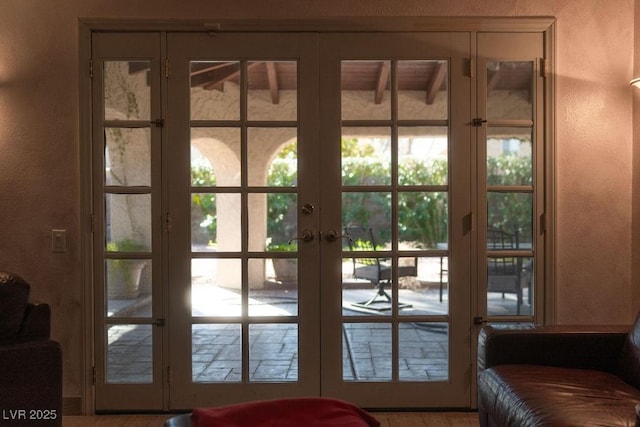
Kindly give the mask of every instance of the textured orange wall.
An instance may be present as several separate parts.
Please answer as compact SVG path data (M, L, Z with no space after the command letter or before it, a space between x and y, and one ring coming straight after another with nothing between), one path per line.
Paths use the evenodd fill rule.
M632 301L639 301L640 289L638 282L640 278L640 89L632 88L633 108L633 136L632 140L633 154L633 171L632 184L633 206L632 210L633 214L632 221L633 226L632 243L632 257L631 261L632 269L631 296ZM634 24L634 46L633 77L640 77L640 27ZM640 0L635 0L634 15L634 23L640 22Z
M631 282L632 260L631 242L632 206L632 176L633 105L638 103L638 95L632 95L628 83L632 75L634 46L634 0L447 0L349 0L269 0L193 0L188 2L164 0L69 0L63 1L3 0L0 6L0 268L18 272L33 284L34 297L52 303L54 310L53 336L63 343L65 352L65 396L78 396L82 393L83 286L81 282L79 148L79 142L78 19L82 17L146 19L193 18L204 19L297 18L302 19L355 16L553 16L557 18L557 259L556 305L558 323L630 323L639 305L638 292ZM69 229L69 251L64 254L52 254L49 233L52 228Z
M631 246L631 193L632 147L631 143L632 117L631 91L628 85L633 63L633 2L620 3L620 7L611 7L602 2L563 2L564 6L558 15L557 84L557 139L558 221L557 318L560 323L626 322L631 320L638 306L637 299L632 298L630 254Z

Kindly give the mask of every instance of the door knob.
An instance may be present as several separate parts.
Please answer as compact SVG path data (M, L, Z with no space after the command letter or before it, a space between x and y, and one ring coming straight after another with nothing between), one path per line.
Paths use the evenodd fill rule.
M306 215L308 215L312 214L314 210L314 206L313 205L309 203L304 203L301 208L301 212Z
M334 230L329 230L326 234L326 240L330 242L333 242L339 239L344 238L348 239L351 243L354 240L348 235L339 234L339 233Z
M291 245L294 241L299 240L306 241L304 242L309 242L313 241L315 236L313 231L310 230L310 229L306 229L302 231L302 235L298 237L296 237L289 239L288 244Z

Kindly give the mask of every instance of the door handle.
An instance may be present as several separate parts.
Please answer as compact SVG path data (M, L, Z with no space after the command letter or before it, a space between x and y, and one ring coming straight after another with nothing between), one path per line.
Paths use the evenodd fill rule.
M344 238L348 239L351 243L354 240L348 235L344 234L340 234L334 230L330 230L326 233L326 237L325 237L328 242L333 242L339 239Z
M486 321L482 316L475 316L473 319L473 324L476 325L482 325L487 323L487 319Z
M314 232L309 229L306 229L302 231L302 235L298 237L296 237L289 239L288 244L291 245L294 241L299 240L305 241L306 242L310 242L314 240L315 236Z

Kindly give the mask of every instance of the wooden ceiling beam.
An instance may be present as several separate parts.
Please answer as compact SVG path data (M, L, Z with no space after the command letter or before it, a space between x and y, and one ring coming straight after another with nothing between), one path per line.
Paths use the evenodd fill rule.
M426 92L426 101L427 105L432 105L446 77L446 73L447 69L445 62L438 62L432 75L432 77L428 85Z
M487 96L494 90L500 81L501 77L501 70L499 69L494 72L492 76L488 78L487 89Z
M198 75L225 68L238 65L238 63L236 62L217 62L212 65L192 71L191 72L190 74L192 77Z
M149 61L130 61L129 63L128 61L129 74L134 74L143 71L149 71L151 66Z
M388 61L383 61L380 66L378 73L376 86L375 91L375 104L381 104L383 99L385 89L389 80L390 66Z
M237 62L229 62L227 63L220 63L198 70L191 72L191 86L194 87L200 86L207 90L214 90L212 89L222 90L222 86L224 82L239 76L240 72L240 64Z
M268 83L271 96L272 104L279 104L279 91L277 73L276 67L274 62L270 61L265 63L267 72Z
M214 90L212 89L222 90L224 82L233 79L239 78L241 72L239 66L239 62L230 62L222 66L213 66L207 71L200 70L192 74L191 81L192 87L197 86L201 86L207 90ZM261 62L251 62L247 68L249 70L263 63Z

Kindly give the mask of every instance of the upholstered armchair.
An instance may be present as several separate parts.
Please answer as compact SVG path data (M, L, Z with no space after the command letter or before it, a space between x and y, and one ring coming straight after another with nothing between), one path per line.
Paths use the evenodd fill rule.
M30 285L22 278L12 273L0 272L0 424L10 427L29 426L62 426L62 351L59 343L50 339L50 322L51 312L49 304L35 304L29 301Z

